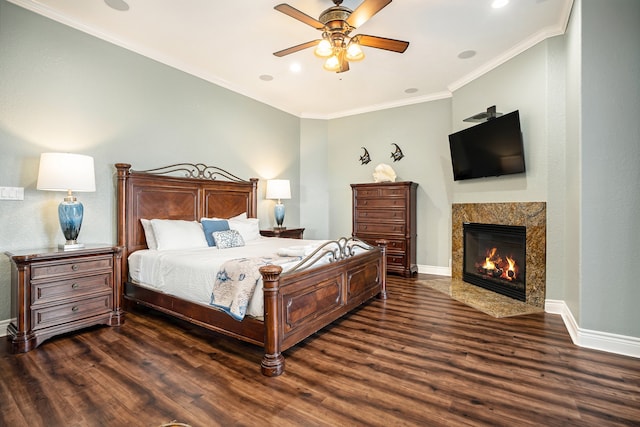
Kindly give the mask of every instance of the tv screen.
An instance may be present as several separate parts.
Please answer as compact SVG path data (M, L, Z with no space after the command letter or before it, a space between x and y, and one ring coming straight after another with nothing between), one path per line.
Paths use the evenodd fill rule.
M460 180L520 173L525 173L524 150L518 110L492 119L485 122L449 135L449 139L453 171L455 181Z

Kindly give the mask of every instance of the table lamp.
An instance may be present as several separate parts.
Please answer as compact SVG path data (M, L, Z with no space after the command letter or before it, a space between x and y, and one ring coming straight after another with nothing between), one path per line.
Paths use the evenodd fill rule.
M276 229L283 229L286 228L282 226L285 214L285 208L281 201L283 199L291 199L290 184L289 180L279 179L267 180L266 195L266 199L273 199L277 200L274 210L274 214L277 226Z
M83 219L83 206L72 193L73 191L80 192L91 192L95 191L94 161L92 157L84 155L65 153L41 153L37 185L37 190L60 191L66 191L67 195L58 207L59 222L66 241L65 245L59 245L60 248L66 250L83 248L84 244L78 243L77 239Z

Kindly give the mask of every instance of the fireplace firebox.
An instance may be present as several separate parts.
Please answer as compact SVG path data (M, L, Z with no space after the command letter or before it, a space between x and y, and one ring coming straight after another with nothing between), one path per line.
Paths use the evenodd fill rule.
M526 227L492 224L470 223L463 223L464 242L463 257L463 277L464 281L521 301L526 301Z

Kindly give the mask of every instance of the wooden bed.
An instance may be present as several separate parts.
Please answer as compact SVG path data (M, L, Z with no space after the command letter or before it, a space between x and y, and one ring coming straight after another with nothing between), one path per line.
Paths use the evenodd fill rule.
M142 172L132 171L130 164L118 163L117 168L117 241L123 249L122 283L124 308L141 304L209 329L264 347L264 354L260 369L265 376L278 376L284 372L285 361L281 353L375 296L386 300L386 241L379 241L378 246L357 254L341 249L333 262L318 266L303 266L284 273L280 266L270 265L260 268L264 287L264 321L247 316L240 322L224 312L207 305L195 303L138 285L129 279L127 261L128 256L135 251L147 248L144 233L140 219L168 219L199 220L203 217L229 218L246 212L249 218L257 217L257 179L243 180L221 169L200 164L180 164ZM346 238L336 241L342 249Z

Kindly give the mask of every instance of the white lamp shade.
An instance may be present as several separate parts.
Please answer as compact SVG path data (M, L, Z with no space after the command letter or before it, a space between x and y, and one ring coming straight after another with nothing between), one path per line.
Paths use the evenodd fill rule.
M291 199L290 184L289 180L279 179L273 179L267 181L266 194L266 199Z
M89 156L77 154L63 153L42 153L40 159L40 163L37 184L37 190L63 191L86 192L91 192L95 191L94 159Z

